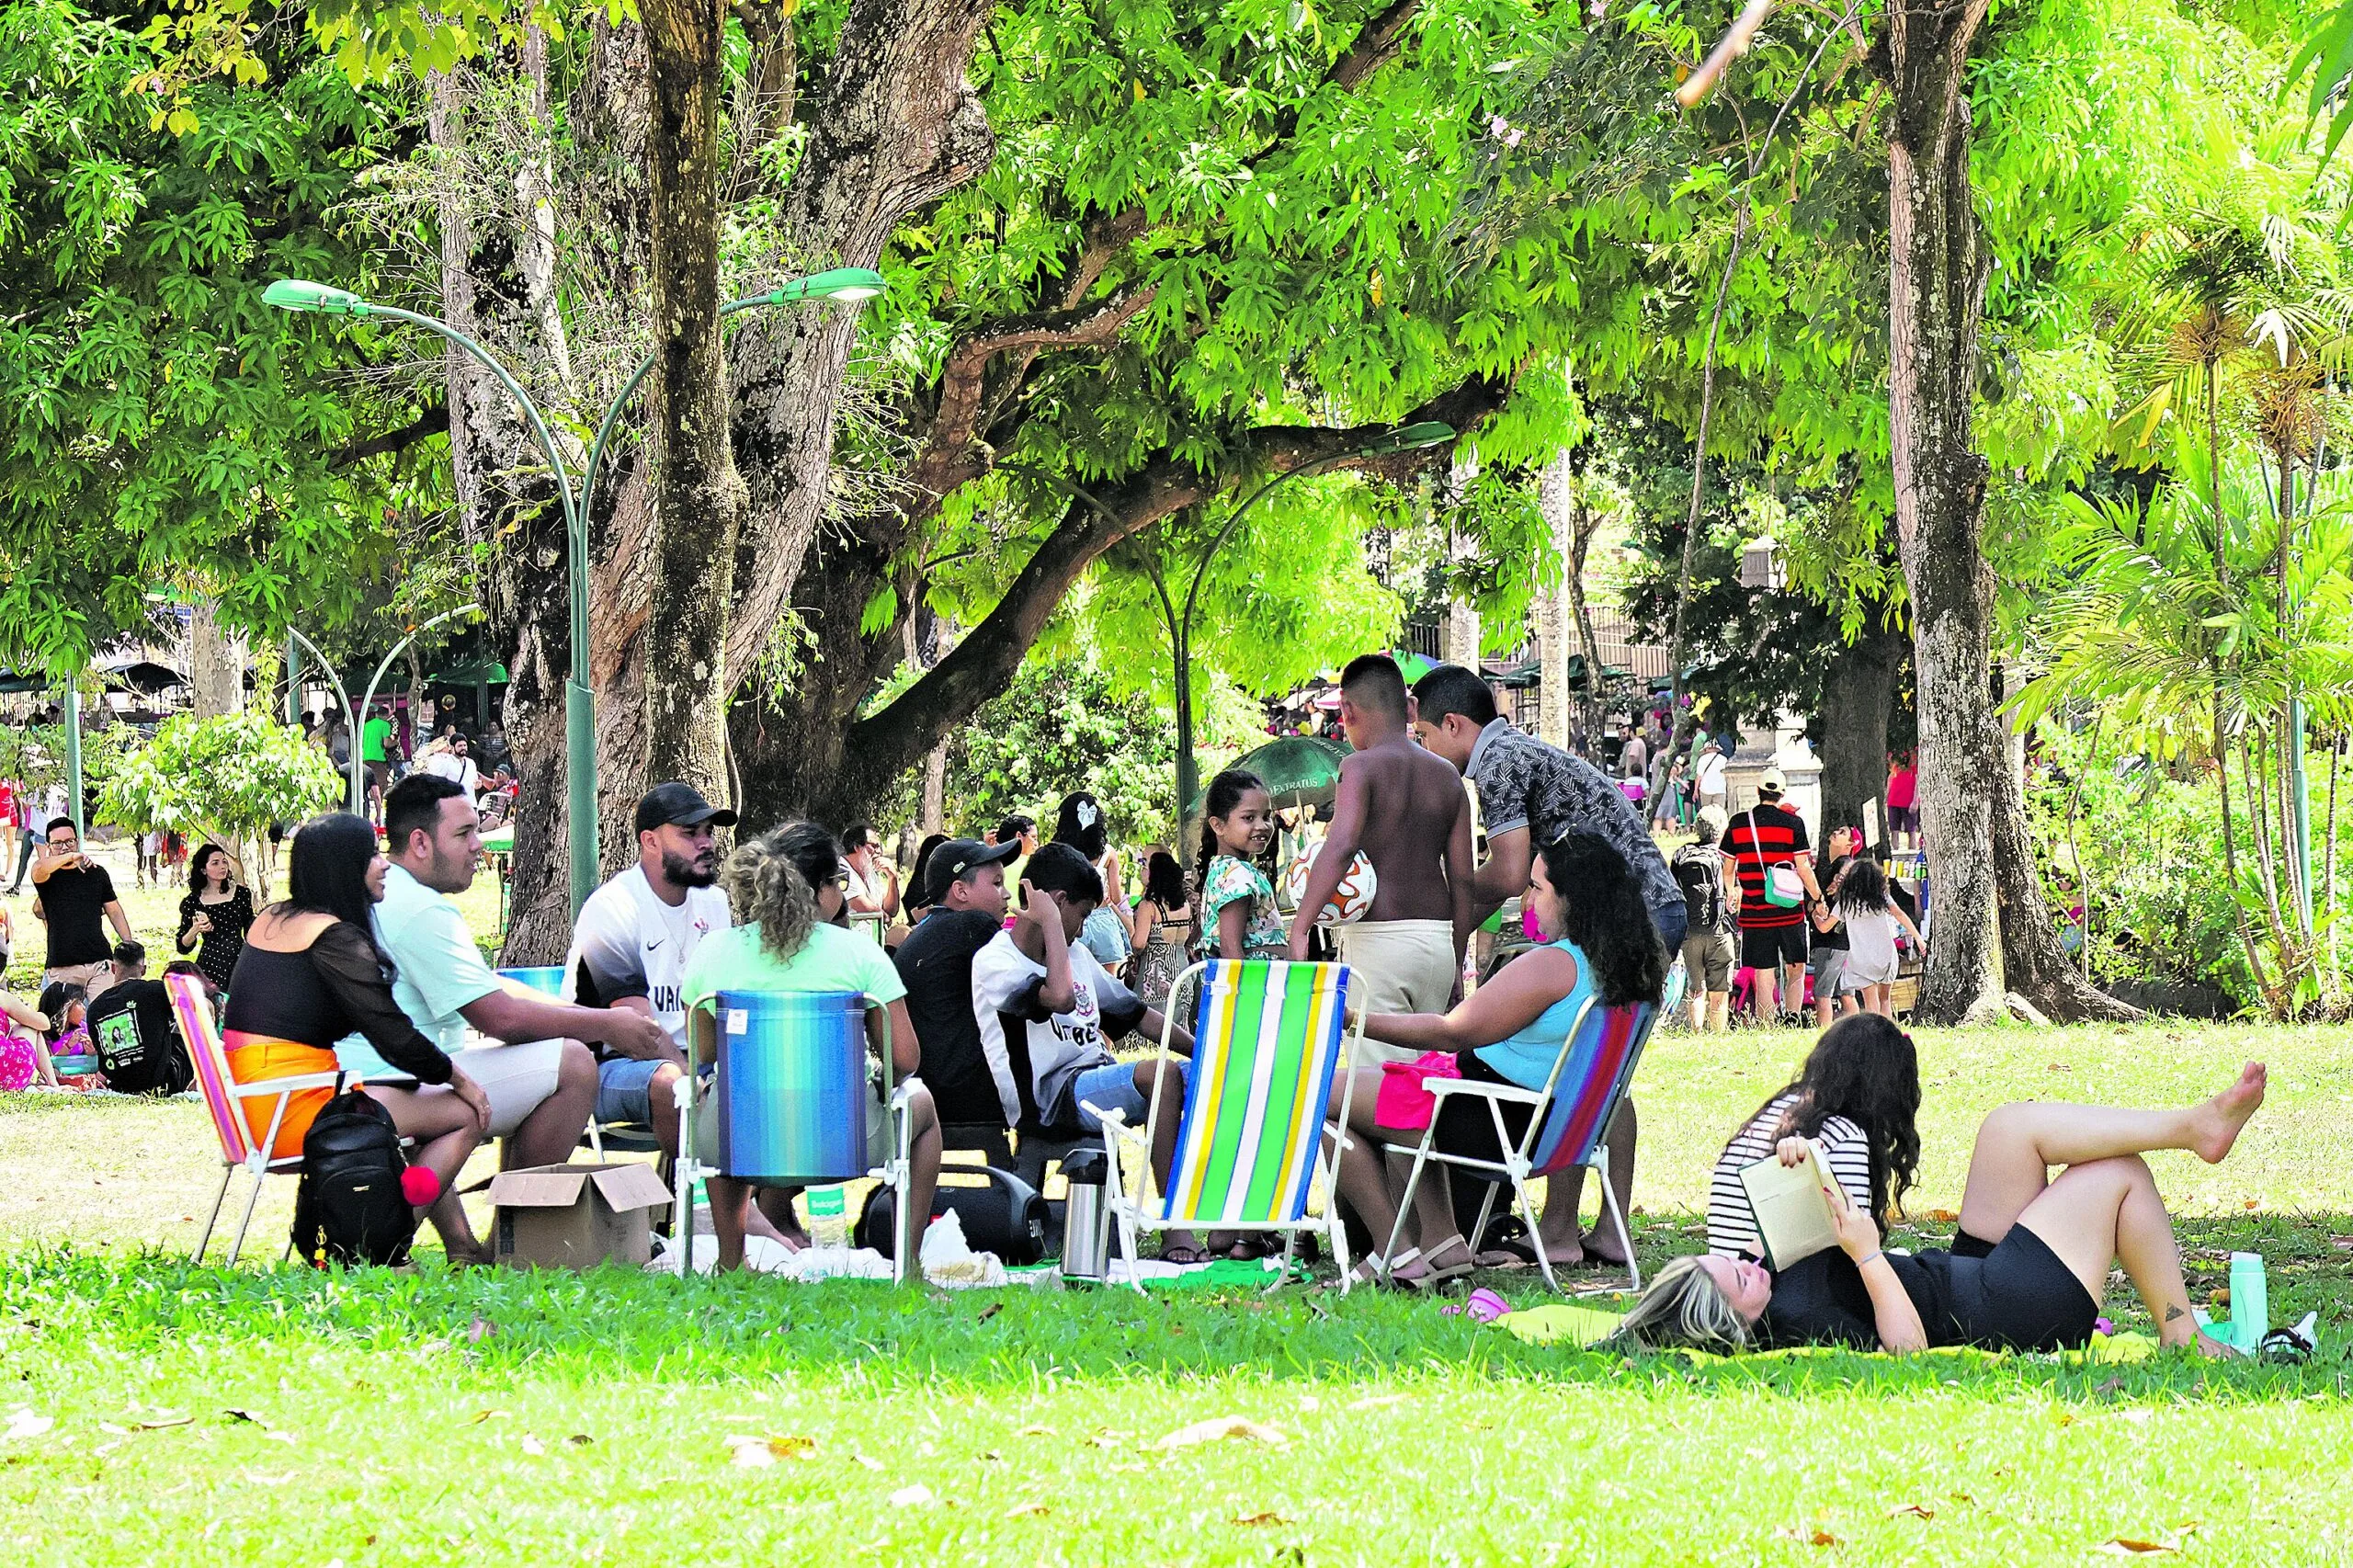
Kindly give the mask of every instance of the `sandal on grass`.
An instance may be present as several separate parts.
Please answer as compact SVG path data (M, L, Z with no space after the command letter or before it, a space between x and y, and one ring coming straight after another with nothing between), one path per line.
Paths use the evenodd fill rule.
M1470 1275L1474 1269L1474 1261L1469 1244L1461 1238L1456 1236L1424 1256L1426 1260L1456 1252L1460 1253L1461 1261L1446 1265L1431 1264L1427 1272L1410 1278L1396 1279L1392 1271L1392 1282L1425 1292L1439 1290L1451 1281Z

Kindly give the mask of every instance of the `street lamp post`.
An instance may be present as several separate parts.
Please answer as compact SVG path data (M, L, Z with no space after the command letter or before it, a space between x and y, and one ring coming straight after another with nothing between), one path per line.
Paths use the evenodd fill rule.
M597 881L599 863L595 720L588 643L588 506L601 449L620 408L653 364L653 356L639 367L604 417L577 495L563 458L537 405L515 377L480 344L438 318L377 303L332 286L299 279L278 279L264 290L265 302L296 312L391 319L426 328L459 347L490 369L521 407L554 475L566 524L571 653L565 701L570 911L575 916ZM722 314L755 306L818 300L866 301L882 292L886 280L870 268L847 267L823 272L722 307Z
M1456 439L1455 428L1442 421L1426 421L1398 427L1358 449L1313 460L1267 481L1233 510L1195 564L1180 612L1155 568L1152 577L1172 640L1176 729L1176 790L1171 829L1181 830L1186 808L1199 785L1194 758L1191 689L1191 628L1206 571L1243 519L1261 499L1286 483L1362 459L1444 445ZM1093 507L1108 520L1117 521L1097 498L1050 472L1022 466L998 464L1009 472L1042 478Z
M416 626L392 649L378 665L358 705L355 708L338 670L309 638L297 630L289 628L290 655L297 647L306 650L325 673L342 702L347 723L353 727L347 738L347 791L349 810L355 814L366 815L366 767L363 754L366 713L385 672L407 647L431 628L458 616L481 613L479 605L469 604L441 613Z

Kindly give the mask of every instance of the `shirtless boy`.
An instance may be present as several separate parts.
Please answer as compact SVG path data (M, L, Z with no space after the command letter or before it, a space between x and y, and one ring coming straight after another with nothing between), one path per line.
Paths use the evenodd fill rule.
M1370 858L1378 882L1367 920L1338 928L1341 955L1358 976L1349 1005L1368 1012L1443 1013L1456 989L1472 926L1471 881L1473 867L1470 811L1461 778L1449 763L1419 746L1410 734L1405 685L1396 662L1384 654L1367 654L1353 660L1342 673L1340 718L1356 754L1343 760L1330 827L1292 923L1290 949L1293 960L1305 959L1315 914L1325 906L1358 850ZM1368 1044L1366 1048L1402 1057L1412 1053Z

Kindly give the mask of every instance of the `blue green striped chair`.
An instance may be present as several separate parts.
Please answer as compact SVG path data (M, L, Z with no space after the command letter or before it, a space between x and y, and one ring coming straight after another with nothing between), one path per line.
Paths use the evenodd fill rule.
M1301 1233L1324 1233L1347 1285L1347 1244L1324 1142L1334 1077L1359 1032L1345 1022L1350 972L1345 965L1213 959L1185 970L1172 987L1165 1016L1174 1020L1188 985L1195 986L1194 1055L1187 1067L1181 1119L1166 1191L1154 1193L1149 1157L1163 1101L1156 1097L1142 1129L1128 1128L1118 1111L1100 1111L1111 1160L1107 1198L1131 1267L1139 1256L1138 1237L1143 1230L1258 1231L1284 1235L1283 1279ZM1120 1161L1123 1144L1141 1147L1145 1156L1142 1187L1127 1191ZM1159 1051L1164 1065L1178 1060L1165 1031ZM1320 1182L1324 1212L1310 1216L1309 1199ZM1338 1125L1345 1126L1353 1077L1344 1088Z

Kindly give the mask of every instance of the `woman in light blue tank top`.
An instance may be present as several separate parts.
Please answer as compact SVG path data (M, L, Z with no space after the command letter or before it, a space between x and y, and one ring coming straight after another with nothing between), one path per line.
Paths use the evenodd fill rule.
M1365 1020L1367 1038L1420 1051L1428 1065L1470 1079L1542 1089L1585 1004L1592 998L1612 1006L1660 1002L1667 963L1634 873L1617 849L1598 835L1573 834L1543 848L1532 865L1527 905L1543 942L1516 958L1448 1014L1376 1015ZM1350 1117L1351 1136L1340 1156L1337 1185L1380 1243L1385 1243L1397 1216L1387 1181L1389 1146L1415 1147L1430 1122L1427 1099L1393 1082L1385 1104L1381 1069L1358 1069ZM1425 1290L1472 1270L1472 1246L1460 1233L1443 1168L1425 1169L1406 1236L1414 1244L1392 1258L1389 1279ZM1434 1149L1477 1159L1500 1162L1504 1155L1488 1102L1465 1096L1450 1098L1438 1120ZM1546 1254L1556 1262L1579 1263L1591 1248L1576 1229L1577 1171L1552 1179L1543 1224ZM1505 1135L1515 1143L1525 1134L1532 1108L1503 1106ZM1625 1104L1610 1148L1632 1150L1631 1106Z

